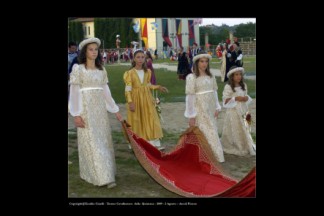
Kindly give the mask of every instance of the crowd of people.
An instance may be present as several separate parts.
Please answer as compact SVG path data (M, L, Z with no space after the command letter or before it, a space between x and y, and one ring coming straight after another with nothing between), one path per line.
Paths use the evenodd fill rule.
M186 96L186 106L183 114L188 120L188 125L192 127L196 126L201 130L209 144L217 161L221 163L225 162L224 153L242 156L247 155L255 155L255 146L251 137L247 123L248 105L252 100L247 93L248 88L243 78L244 72L241 61L243 56L239 48L239 44L236 42L228 47L225 43L222 54L224 74L222 76L222 81L227 82L222 93L222 104L226 111L221 138L218 134L217 118L221 108L218 96L218 89L216 78L210 73L210 63L213 57L202 50L195 45L186 53L181 46L178 55L178 78L186 81L184 92ZM105 185L109 188L116 187L116 166L108 112L114 113L118 121L124 121L110 91L106 68L104 66L105 60L104 54L100 52L101 41L97 38L90 38L82 41L78 46L80 52L76 53L77 47L76 43L69 43L68 52L69 96L69 112L73 116L75 125L77 129L79 158L80 177L91 184L99 186ZM151 52L137 49L132 52L131 67L123 74L123 80L125 84L125 94L127 114L127 121L132 127L132 131L160 150L164 150L159 140L164 136L159 117L153 102L152 90L168 92L167 88L158 84L152 65L153 59ZM108 54L105 59L109 59Z

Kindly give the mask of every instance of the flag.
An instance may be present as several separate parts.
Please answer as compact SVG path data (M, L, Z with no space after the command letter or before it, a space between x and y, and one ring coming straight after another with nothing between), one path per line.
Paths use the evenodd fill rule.
M193 22L195 21L191 20L188 20L189 37L189 46L192 46L195 41L194 29Z
M134 32L137 33L138 33L140 28L139 23L137 20L136 24L133 25Z
M182 46L182 24L181 19L176 19L176 28L177 34L176 32L177 36L177 46L178 48Z
M164 40L168 45L168 46L172 47L172 44L169 38L168 27L168 19L162 19L162 36Z
M144 42L145 46L145 48L148 48L148 40L147 25L147 18L142 18L140 19L141 27L141 37Z
M152 30L156 30L158 28L158 24L155 22L151 22L151 26Z

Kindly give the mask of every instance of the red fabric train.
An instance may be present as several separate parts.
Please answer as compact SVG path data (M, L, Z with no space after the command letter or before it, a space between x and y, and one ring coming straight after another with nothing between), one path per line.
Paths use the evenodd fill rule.
M182 196L189 197L255 197L256 177L256 171L255 166L247 176L240 181L238 181L223 171L221 166L216 160L211 153L212 152L205 138L201 132L197 127L189 127L180 137L177 144L168 152L161 152L145 140L133 133L130 127L125 120L122 124L126 138L130 143L137 158L140 163L153 179L167 189Z

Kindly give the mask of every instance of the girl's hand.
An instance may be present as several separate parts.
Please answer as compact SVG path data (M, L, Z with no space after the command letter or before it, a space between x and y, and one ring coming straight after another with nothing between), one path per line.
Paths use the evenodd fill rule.
M135 106L134 102L129 102L131 103L128 103L130 111L135 112Z
M124 120L123 119L120 113L118 112L116 113L115 114L116 118L120 121Z
M168 89L166 87L160 86L159 89L161 92L168 92Z
M243 96L237 96L236 98L235 96L235 101L245 102L243 101L245 101L245 97Z
M195 126L196 120L195 122L195 118L190 118L189 120L189 124L190 128L191 126Z
M220 111L216 110L214 115L216 119L218 117L219 113L219 112Z
M243 97L243 102L244 102L248 101L248 97L246 96Z
M85 128L85 124L82 118L80 117L82 116L75 116L74 119L74 123L76 127Z

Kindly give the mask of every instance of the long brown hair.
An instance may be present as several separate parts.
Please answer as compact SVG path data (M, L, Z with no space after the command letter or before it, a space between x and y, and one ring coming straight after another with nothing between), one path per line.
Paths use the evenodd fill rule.
M86 67L86 51L89 44L93 44L91 43L84 45L83 48L82 47L81 51L78 56L78 60L79 64L85 64ZM95 60L95 65L98 69L103 70L101 55L99 50L99 46L98 49L98 54Z
M147 67L144 51L140 50L139 50L135 52L133 59L131 63L131 65L130 69L134 68L136 65L135 58L138 53L143 53L144 55L144 62L142 66L142 70L143 68L144 72L147 72L148 68Z
M196 60L193 66L193 72L198 78L199 74L199 70L198 65L200 58ZM207 72L205 73L211 77L212 77L212 75L210 71L209 60L207 57L208 61L208 64L205 72Z
M235 88L234 75L236 73L232 73L229 78L228 81L228 83L231 87L233 91L234 92L235 92ZM243 74L242 73L242 78L240 82L239 83L239 84L244 92L245 90L245 86Z

